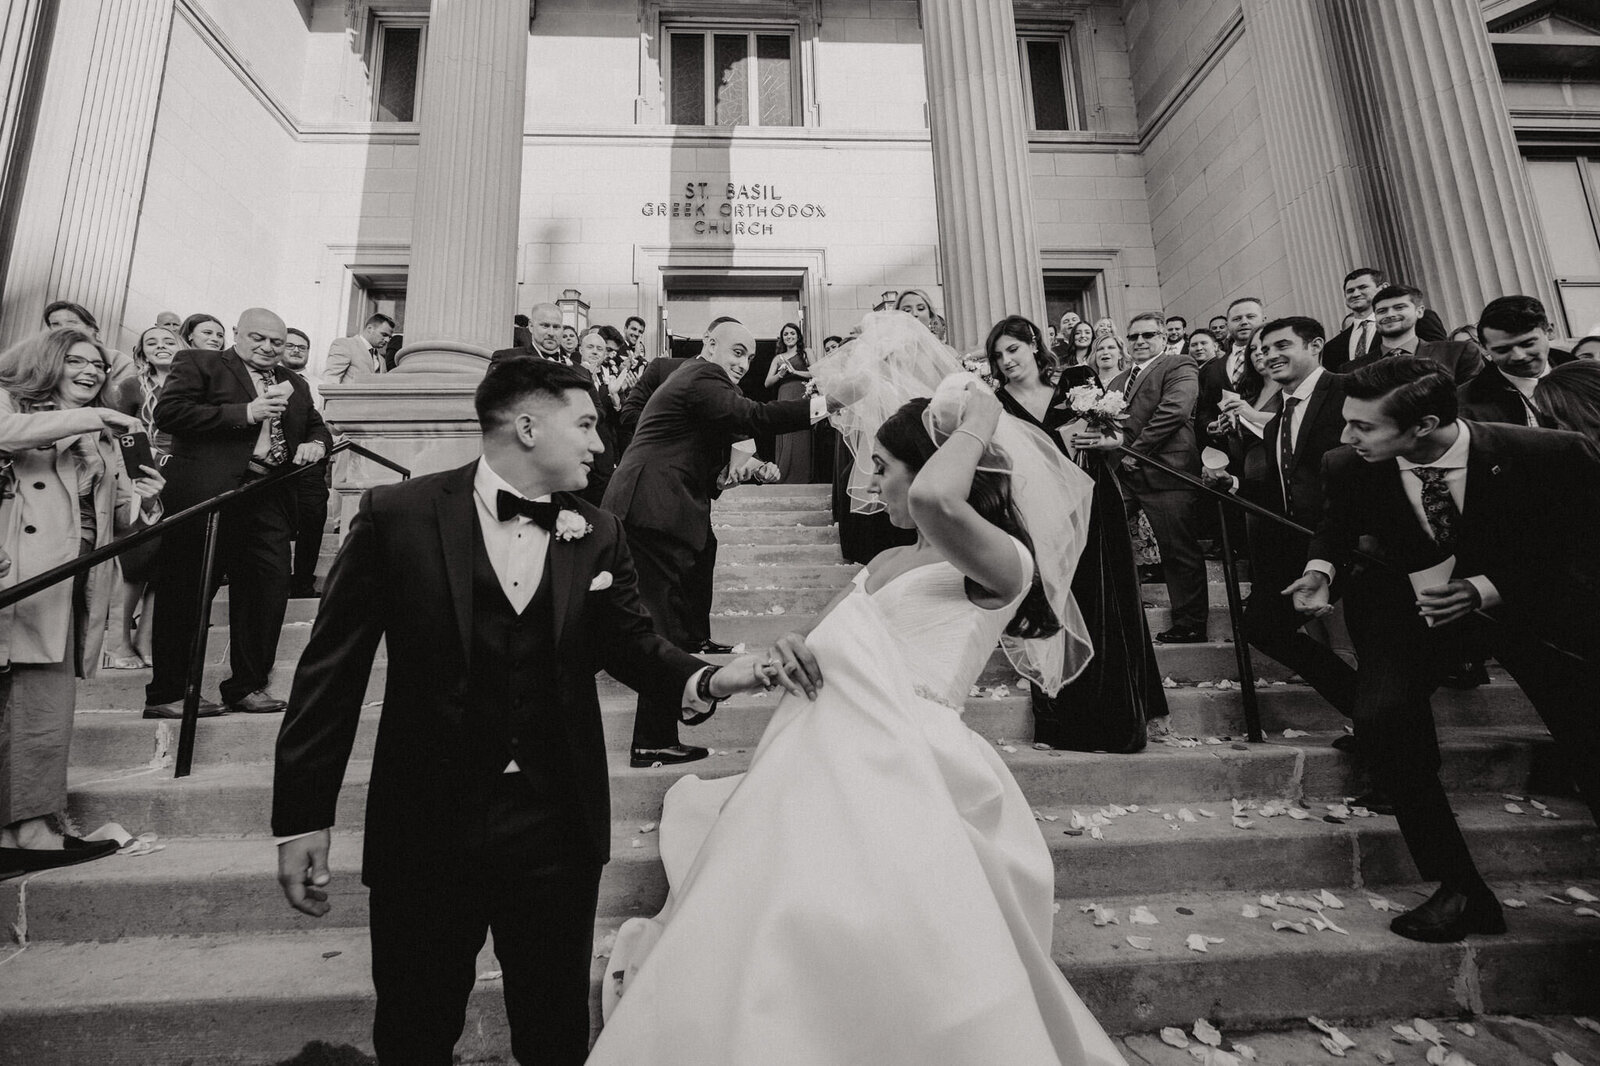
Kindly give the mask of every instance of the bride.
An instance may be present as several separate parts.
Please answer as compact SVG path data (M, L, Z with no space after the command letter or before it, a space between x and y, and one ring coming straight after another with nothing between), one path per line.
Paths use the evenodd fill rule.
M602 993L607 1019L589 1064L793 1064L801 1066L1056 1064L1123 1066L1119 1053L1051 960L1054 865L1026 800L992 746L961 723L963 701L1000 641L1019 668L1053 687L1083 664L1080 624L1067 591L1087 520L1092 485L1041 436L1003 413L993 393L970 375L954 375L928 398L901 405L870 434L871 492L897 526L917 529L917 543L881 554L832 605L806 638L791 633L774 652L787 668L820 668L815 700L782 699L745 775L708 781L685 777L667 793L660 829L662 858L671 888L661 915L629 921L619 933ZM854 389L852 410L881 409L887 380Z

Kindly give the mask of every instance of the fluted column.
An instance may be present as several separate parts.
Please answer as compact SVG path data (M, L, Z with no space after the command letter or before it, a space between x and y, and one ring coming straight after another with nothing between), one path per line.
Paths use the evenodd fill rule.
M1325 5L1304 0L1244 0L1246 39L1238 47L1248 47L1259 84L1263 126L1271 149L1269 158L1287 250L1294 309L1317 316L1332 330L1343 315L1342 278L1357 265L1377 266L1398 277L1408 277L1411 266L1401 227L1363 139L1370 134L1358 126L1343 71L1336 31Z
M492 350L504 346L514 311L530 0L432 0L425 59L411 265L407 289L406 345L399 354L400 371L481 371Z
M1528 293L1556 306L1547 259L1480 6L1455 0L1407 0L1403 3L1374 3L1369 0L1329 0L1331 19L1347 58L1352 86L1357 86L1358 121L1370 124L1394 211L1411 252L1413 280L1447 322L1471 321L1489 300L1506 293ZM1320 136L1307 128L1290 151Z
M961 351L981 343L991 325L1006 314L1021 313L1042 324L1045 305L1028 175L1027 138L1012 0L924 0L921 4L937 208L949 342Z
M14 0L0 14L0 288L3 288L28 162L56 14L56 0Z
M61 298L81 303L98 316L103 340L118 344L173 12L173 0L63 0L29 177L8 276L5 306L7 339L37 327L39 311L48 299Z

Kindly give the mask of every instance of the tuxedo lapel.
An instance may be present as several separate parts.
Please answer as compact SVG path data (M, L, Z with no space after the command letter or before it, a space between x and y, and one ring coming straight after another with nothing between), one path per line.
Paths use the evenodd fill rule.
M1476 526L1483 530L1489 529L1495 515L1509 513L1496 506L1494 500L1498 487L1500 469L1493 455L1486 449L1481 426L1474 424L1472 428L1468 454L1467 471L1463 509L1464 533Z
M473 488L476 461L455 472L455 476L446 481L443 490L435 501L441 552L465 661L469 671L473 623L473 589L472 558L474 531L474 513Z
M564 540L551 533L548 550L552 588L553 613L552 646L559 649L569 615L575 604L581 603L581 593L588 589L578 590L578 582L588 582L591 568L587 563L590 550L586 537Z
M1402 473L1397 463L1391 459L1374 469L1374 509L1387 516L1387 524L1393 529L1394 541L1388 547L1396 564L1405 567L1427 560L1436 560L1441 557L1438 547L1423 527L1412 505L1403 483L1404 478L1411 475Z

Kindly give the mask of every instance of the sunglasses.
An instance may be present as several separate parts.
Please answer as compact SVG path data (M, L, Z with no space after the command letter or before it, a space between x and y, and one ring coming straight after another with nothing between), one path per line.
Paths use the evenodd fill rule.
M1128 337L1129 341L1145 341L1163 337L1164 333L1157 331L1147 331L1149 332L1130 333Z

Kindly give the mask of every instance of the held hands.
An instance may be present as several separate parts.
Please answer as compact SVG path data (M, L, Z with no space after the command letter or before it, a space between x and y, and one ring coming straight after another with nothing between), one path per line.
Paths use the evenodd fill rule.
M1478 588L1466 579L1456 578L1442 585L1420 590L1418 594L1419 613L1430 626L1444 625L1464 617L1481 607L1482 601Z
M320 461L326 455L326 450L322 442L308 441L298 446L292 461L294 465L309 465Z
M278 845L278 881L290 905L302 913L319 918L327 914L331 908L326 887L331 880L327 862L331 837L329 830L323 830Z
M1311 618L1323 617L1332 613L1333 609L1330 599L1329 588L1330 584L1326 575L1317 571L1306 571L1298 579L1282 590L1282 594L1290 596L1295 610Z
M716 673L710 684L712 695L720 699L739 692L768 691L778 684L791 694L814 700L823 683L822 673L816 659L800 633L789 633L779 639L766 657L751 655L741 656Z

